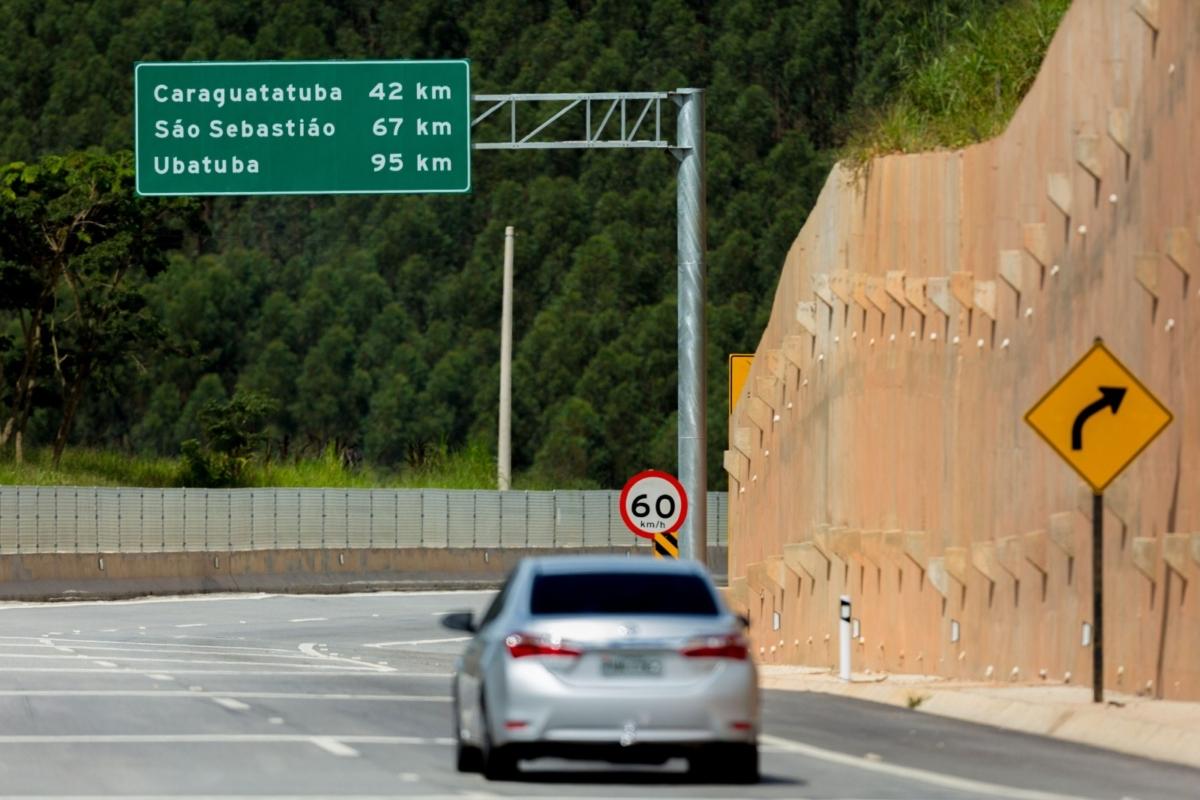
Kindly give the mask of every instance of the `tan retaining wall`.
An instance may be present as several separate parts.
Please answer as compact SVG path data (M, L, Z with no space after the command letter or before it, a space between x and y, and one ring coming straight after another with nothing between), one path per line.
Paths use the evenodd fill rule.
M1089 681L1091 650L1081 645L1081 626L1091 618L1091 496L1080 480L1023 422L1024 413L1099 336L1175 414L1175 421L1106 492L1106 684L1110 688L1200 699L1200 156L1200 5L1184 0L1088 0L1075 3L1064 18L1034 85L1003 136L965 150L880 158L858 176L837 167L788 255L749 382L752 394L736 408L725 463L730 476L730 594L751 614L763 661L831 666L836 659L836 599L850 593L863 631L854 649L855 668L999 680ZM952 620L961 624L961 641L950 642ZM772 611L781 612L781 629L772 631Z

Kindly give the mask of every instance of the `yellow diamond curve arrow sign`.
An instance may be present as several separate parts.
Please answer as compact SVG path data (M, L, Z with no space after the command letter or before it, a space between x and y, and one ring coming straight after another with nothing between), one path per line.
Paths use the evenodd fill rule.
M1091 487L1098 494L1173 420L1172 413L1098 340L1087 354L1066 373L1025 416L1027 422Z

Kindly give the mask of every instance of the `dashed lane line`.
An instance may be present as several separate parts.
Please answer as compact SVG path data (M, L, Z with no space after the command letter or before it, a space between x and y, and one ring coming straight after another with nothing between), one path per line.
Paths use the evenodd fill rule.
M286 671L268 670L179 669L162 670L162 674L256 677L320 678L337 677L396 678L417 678L448 679L452 677L452 672L413 672L387 671L366 668L368 664L358 662L358 670L334 665L324 669L315 664L307 670L290 670ZM133 668L116 668L36 667L24 666L20 667L0 667L0 673L14 672L27 674L56 673L120 674L139 676L145 676L145 671Z
M258 734L66 734L62 735L0 735L0 744L11 745L63 745L70 744L87 745L91 744L102 745L135 744L140 745L163 744L289 744L296 743L313 744L315 739L335 741L349 745L357 744L421 746L449 746L455 744L455 739L448 737L345 735Z
M356 758L361 754L358 751L333 737L321 736L311 737L312 744L336 756Z
M328 621L328 618L324 617L310 617L308 618L297 618L288 620L291 623L303 623L307 622Z
M365 647L376 648L382 648L431 644L450 643L468 641L473 637L454 637L397 641L386 642L368 643L364 645Z
M184 628L203 627L207 626L207 623L189 623L185 624L177 624L173 627L180 628Z
M381 694L373 693L312 693L290 692L220 691L209 691L197 688L186 690L42 690L35 689L0 690L0 697L53 698L151 698L156 699L205 698L231 698L277 700L394 702L399 703L410 702L451 703L450 695Z
M249 705L234 698L226 696L212 697L213 702L229 710L236 711L245 711L250 709ZM193 692L192 696L195 696Z

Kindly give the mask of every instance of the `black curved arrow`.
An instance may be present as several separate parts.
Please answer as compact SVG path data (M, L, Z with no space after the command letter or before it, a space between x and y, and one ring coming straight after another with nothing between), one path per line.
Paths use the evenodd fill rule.
M1112 414L1116 414L1122 402L1127 390L1125 387L1108 387L1103 386L1098 387L1102 397L1086 407L1076 416L1072 429L1072 450L1082 450L1082 433L1085 422L1092 416L1105 408L1111 408Z

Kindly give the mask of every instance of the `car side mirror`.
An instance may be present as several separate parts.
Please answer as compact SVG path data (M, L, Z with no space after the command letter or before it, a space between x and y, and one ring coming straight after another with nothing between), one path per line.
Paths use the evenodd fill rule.
M740 614L736 616L746 630L750 628L750 618L744 614Z
M445 628L473 633L477 631L477 627L472 618L472 613L468 611L451 613L442 617L441 623Z

